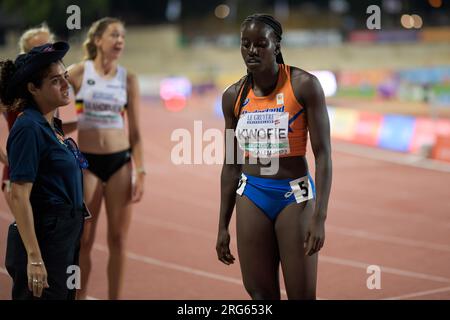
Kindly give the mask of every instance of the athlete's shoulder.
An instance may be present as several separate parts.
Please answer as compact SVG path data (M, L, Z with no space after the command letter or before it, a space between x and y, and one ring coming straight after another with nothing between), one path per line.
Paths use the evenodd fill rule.
M245 76L241 78L241 79L234 83L230 85L224 90L223 94L223 98L229 99L233 101L235 101L238 96L244 82L245 78Z
M71 76L76 76L83 75L85 67L85 61L83 61L70 65L67 69L67 70Z
M69 80L69 82L75 90L76 93L80 90L83 79L85 67L85 61L81 61L70 66L67 69L69 76L68 82Z
M313 81L317 78L314 75L304 70L294 66L290 66L290 69L291 79L294 80L302 82L308 82Z
M126 72L127 78L127 82L129 83L137 81L137 77L136 73L133 72L129 70L124 67L122 67Z
M232 84L225 89L222 96L222 110L225 117L229 117L230 118L234 117L234 113L235 103L236 102L239 95L239 93L243 84L245 76L238 81Z
M311 73L299 68L295 67L291 67L291 82L293 89L297 95L298 92L302 95L309 92L316 92L321 86L319 81L317 77Z

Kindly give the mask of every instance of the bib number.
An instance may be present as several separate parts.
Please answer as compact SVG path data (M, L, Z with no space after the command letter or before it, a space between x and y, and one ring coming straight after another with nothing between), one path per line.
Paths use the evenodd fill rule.
M304 177L294 180L290 182L291 190L285 194L286 198L294 194L297 203L300 203L314 198L314 195L312 186L310 182L309 177L308 175L304 176Z

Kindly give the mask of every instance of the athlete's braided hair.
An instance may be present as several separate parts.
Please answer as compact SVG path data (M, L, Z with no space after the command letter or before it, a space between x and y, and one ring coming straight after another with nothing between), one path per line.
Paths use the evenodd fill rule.
M243 23L241 25L241 30L245 24L252 21L256 21L261 22L269 26L273 29L278 42L282 41L282 27L280 23L273 16L266 14L260 14L256 13L258 14L253 14L244 19ZM253 77L252 73L247 70L247 75L244 76L243 81L241 86L242 90L240 88L241 94L239 104L238 118L240 114L243 104L251 86L253 81ZM279 64L284 64L283 56L280 49L276 56L276 62Z

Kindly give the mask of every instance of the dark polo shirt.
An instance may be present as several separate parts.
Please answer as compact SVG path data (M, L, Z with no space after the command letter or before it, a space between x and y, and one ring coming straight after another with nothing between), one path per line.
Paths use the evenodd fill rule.
M19 115L10 132L7 142L7 151L9 164L10 182L33 182L30 200L33 209L63 204L82 208L83 199L82 172L74 155L57 137L51 126L36 107L30 106ZM54 123L56 129L62 134L61 121L55 118Z

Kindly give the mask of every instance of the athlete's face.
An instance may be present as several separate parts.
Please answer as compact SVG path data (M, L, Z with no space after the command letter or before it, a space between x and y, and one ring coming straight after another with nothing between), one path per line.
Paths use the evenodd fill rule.
M114 59L118 59L123 51L125 44L125 30L124 26L120 23L111 23L105 30L102 35L97 41L97 45L98 49L102 51L107 57Z
M272 68L275 63L276 65L276 55L279 51L279 43L276 38L274 31L270 26L258 21L251 21L244 24L241 30L241 53L247 68L251 71L261 71Z
M33 96L34 100L40 105L48 106L54 108L67 105L70 103L69 92L68 78L68 74L62 62L55 62L49 67L47 75L44 78L40 87L38 88L30 83L28 84L30 92Z

